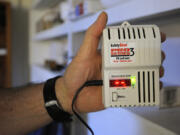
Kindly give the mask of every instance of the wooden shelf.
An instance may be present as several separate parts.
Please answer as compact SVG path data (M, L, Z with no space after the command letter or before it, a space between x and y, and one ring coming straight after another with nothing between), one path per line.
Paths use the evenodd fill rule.
M43 9L50 8L56 5L63 0L34 0L33 3L32 7L35 9Z
M132 0L128 2L123 4L120 4L116 6L105 10L107 13L109 18L108 19L108 25L118 24L126 20L126 21L143 18L143 17L147 17L155 15L161 15L165 14L169 12L176 11L180 11L180 1L174 0L168 1L170 0L158 0L160 1L154 0L147 1L141 0ZM86 16L74 21L69 22L69 24L64 24L45 31L37 34L34 39L37 40L46 40L67 35L68 31L70 31L73 33L86 31L85 30L94 22L101 11L97 13L92 15Z
M68 34L68 28L69 30L68 25L69 24L65 23L63 24L62 24L58 26L56 26L50 29L40 32L37 34L36 35L34 38L34 40L38 41L41 40L46 40L50 39L64 36Z

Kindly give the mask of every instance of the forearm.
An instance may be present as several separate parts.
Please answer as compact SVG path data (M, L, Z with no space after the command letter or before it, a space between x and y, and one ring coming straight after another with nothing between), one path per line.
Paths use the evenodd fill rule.
M0 90L0 134L7 135L11 134L15 135L19 135L27 133L43 126L51 122L52 121L48 114L47 113L44 107L43 92L43 84L39 84L37 85L33 85L29 87L20 88L12 89Z

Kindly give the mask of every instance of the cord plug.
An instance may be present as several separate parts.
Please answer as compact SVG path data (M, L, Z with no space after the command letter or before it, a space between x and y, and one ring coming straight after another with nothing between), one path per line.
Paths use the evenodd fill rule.
M85 84L86 87L91 86L102 86L103 85L103 81L101 80L93 80L91 81L87 81Z

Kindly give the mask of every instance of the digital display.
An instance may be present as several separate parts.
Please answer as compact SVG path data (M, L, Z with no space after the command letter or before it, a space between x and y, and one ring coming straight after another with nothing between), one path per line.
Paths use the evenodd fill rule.
M110 87L127 87L131 86L131 79L121 79L117 80L112 80L108 81L110 82Z

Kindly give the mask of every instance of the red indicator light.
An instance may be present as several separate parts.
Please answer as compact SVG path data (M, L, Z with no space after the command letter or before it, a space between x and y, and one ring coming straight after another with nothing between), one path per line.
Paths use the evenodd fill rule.
M119 80L115 80L114 83L114 84L118 86L120 83L120 81Z
M131 80L129 79L122 79L120 80L110 80L110 87L126 87L131 86Z
M126 85L125 81L121 81L122 86L123 85Z

